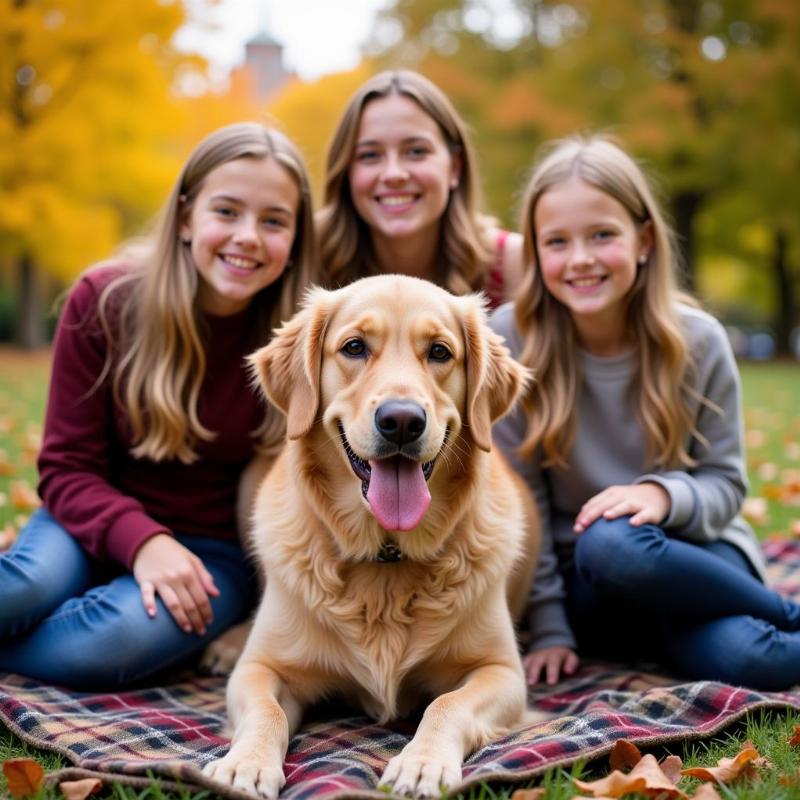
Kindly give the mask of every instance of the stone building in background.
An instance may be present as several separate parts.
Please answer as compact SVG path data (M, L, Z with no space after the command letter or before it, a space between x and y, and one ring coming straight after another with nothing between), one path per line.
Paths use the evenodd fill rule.
M232 81L244 79L248 84L254 99L261 100L277 91L294 75L285 69L283 63L283 45L273 38L264 28L260 33L246 43L244 64L235 71L238 75L232 75Z

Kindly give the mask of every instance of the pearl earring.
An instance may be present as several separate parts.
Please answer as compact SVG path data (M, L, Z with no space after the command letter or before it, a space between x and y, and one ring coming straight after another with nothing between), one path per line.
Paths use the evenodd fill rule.
M637 260L640 265L644 265L646 262L648 257L646 253L641 253L643 254L640 254Z

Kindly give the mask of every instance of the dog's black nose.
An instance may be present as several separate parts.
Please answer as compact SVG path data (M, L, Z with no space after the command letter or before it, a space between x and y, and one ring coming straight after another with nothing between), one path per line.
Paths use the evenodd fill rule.
M412 401L390 400L380 405L375 413L375 424L378 431L383 437L401 447L406 444L416 440L424 433L426 426L426 413L420 405Z

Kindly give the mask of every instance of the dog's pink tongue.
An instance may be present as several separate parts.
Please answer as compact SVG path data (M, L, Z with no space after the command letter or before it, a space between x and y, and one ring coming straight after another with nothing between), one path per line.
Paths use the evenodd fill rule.
M367 497L371 510L382 528L389 531L407 531L416 527L428 509L431 498L423 472L421 463L400 456L390 458L370 461L371 473Z

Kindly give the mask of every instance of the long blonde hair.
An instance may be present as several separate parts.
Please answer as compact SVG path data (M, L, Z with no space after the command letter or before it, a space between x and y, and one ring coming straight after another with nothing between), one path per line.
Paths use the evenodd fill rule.
M494 221L483 213L475 156L463 121L450 101L438 87L419 73L408 70L384 71L366 81L349 100L339 122L328 151L323 206L318 214L318 229L323 280L331 288L342 286L356 279L379 272L368 225L361 219L354 205L350 191L349 170L353 160L361 117L366 105L376 99L397 95L411 99L437 124L452 157L460 160L459 185L452 190L442 222L435 280L453 293L462 294L482 288L493 257L495 244L490 237Z
M294 181L300 194L295 236L286 270L280 278L254 296L251 306L253 313L253 349L266 342L272 330L292 315L302 293L310 283L318 280L311 195L305 165L295 146L281 133L257 123L241 123L223 127L203 139L189 157L169 195L143 255L125 258L126 272L109 283L100 295L98 314L110 346L105 375L111 369L114 400L127 412L133 436L132 455L157 461L174 457L188 464L196 460L195 443L213 439L215 434L202 425L198 416L198 400L205 373L204 324L197 302L198 274L188 244L181 241L180 229L210 172L221 165L240 158L274 159ZM281 414L268 414L258 433L263 448L272 449L284 438L284 423ZM117 356L112 366L111 351Z
M689 400L699 399L691 381L693 364L678 314L679 303L697 306L695 301L677 288L677 253L673 233L664 218L643 171L629 155L610 139L602 136L576 137L553 142L535 167L524 195L521 226L524 236L525 271L514 313L524 344L520 360L535 371L536 381L524 401L528 422L527 436L520 447L520 455L529 456L540 446L545 465L564 465L575 435L577 402L581 383L576 331L569 311L545 287L538 259L534 217L539 198L554 186L574 176L617 200L628 212L638 228L650 222L654 242L645 262L638 265L638 273L628 295L626 323L637 345L638 365L630 392L645 435L648 456L656 466L694 465L686 446L689 434L704 442L696 428Z

